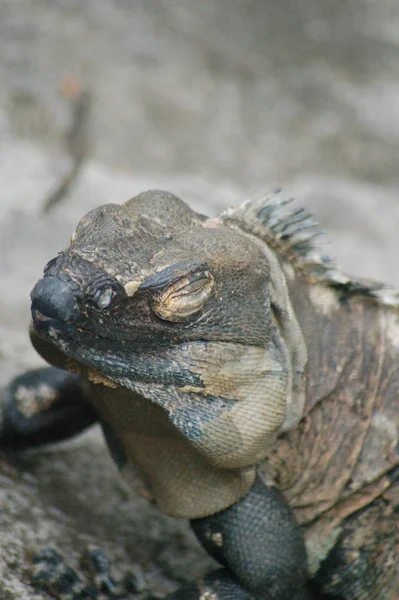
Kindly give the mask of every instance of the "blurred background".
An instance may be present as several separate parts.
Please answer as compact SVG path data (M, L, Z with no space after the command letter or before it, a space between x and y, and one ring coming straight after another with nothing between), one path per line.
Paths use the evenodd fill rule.
M0 0L0 279L0 384L26 367L41 364L30 347L26 331L29 318L29 292L47 260L66 245L79 218L93 206L106 202L121 202L147 188L162 187L179 194L201 212L213 213L279 185L314 212L332 241L329 252L339 259L342 269L399 285L397 262L399 247L399 5L397 0L284 0L34 0ZM64 452L42 453L39 458L26 458L26 478L3 488L4 516L0 541L0 589L8 589L6 599L35 598L22 581L25 548L52 539L73 558L85 540L102 535L112 554L139 563L160 591L178 579L192 576L201 562L183 528L179 534L143 504L126 498L110 465L100 478L89 468L108 460L95 433ZM51 210L42 209L75 167L78 177ZM99 535L97 526L101 516L107 524ZM140 523L145 519L149 538L144 536ZM140 540L140 549L134 544L132 529Z

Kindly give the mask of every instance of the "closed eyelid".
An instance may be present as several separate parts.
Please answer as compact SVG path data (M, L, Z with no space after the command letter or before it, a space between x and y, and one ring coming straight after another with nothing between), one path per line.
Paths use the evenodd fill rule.
M209 270L208 265L204 262L190 260L186 260L167 267L151 276L139 286L138 291L144 291L149 289L155 291L163 288L177 280L192 273L191 272Z

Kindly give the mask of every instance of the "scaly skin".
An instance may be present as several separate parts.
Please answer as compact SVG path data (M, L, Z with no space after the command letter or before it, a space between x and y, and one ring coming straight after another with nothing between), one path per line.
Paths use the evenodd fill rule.
M349 278L339 272L331 261L320 256L313 239L317 231L308 212L291 209L277 194L251 202L211 220L194 212L177 198L164 192L147 192L122 205L104 205L82 218L69 248L51 261L32 293L32 342L40 354L53 366L78 372L73 378L59 376L59 371L27 374L13 383L7 392L0 446L19 448L71 435L99 419L112 455L124 477L140 476L151 500L167 514L190 519L198 539L224 568L167 598L191 600L312 599L395 600L399 586L398 453L399 326L397 293L385 287Z

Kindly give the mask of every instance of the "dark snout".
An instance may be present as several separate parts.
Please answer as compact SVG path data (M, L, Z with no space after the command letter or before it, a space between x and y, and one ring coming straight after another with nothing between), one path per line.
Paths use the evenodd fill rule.
M42 316L59 321L68 322L74 322L79 316L76 292L76 284L71 280L64 278L62 279L57 277L45 276L37 282L31 293L31 310L34 321Z

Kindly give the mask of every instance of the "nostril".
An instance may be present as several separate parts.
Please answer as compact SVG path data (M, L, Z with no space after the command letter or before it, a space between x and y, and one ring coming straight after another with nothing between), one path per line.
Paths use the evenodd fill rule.
M58 278L48 277L44 277L38 281L31 293L31 300L32 302L31 311L38 311L45 316L59 320L66 321L70 321L76 319L79 315L74 287L72 281L69 283Z

